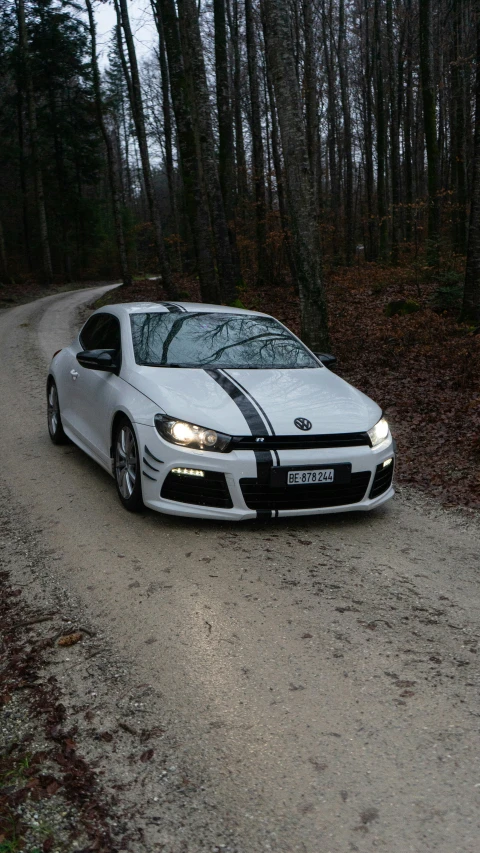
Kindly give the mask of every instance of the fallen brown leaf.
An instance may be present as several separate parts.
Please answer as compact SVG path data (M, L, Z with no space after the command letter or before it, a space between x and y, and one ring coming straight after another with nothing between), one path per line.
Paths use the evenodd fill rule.
M83 634L80 632L74 632L74 633L60 637L57 643L58 646L63 647L68 647L73 645L77 643L83 639Z

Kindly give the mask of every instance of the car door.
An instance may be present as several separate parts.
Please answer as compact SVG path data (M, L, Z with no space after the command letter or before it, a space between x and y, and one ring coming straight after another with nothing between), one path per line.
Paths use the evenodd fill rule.
M74 429L79 437L95 455L108 467L110 458L110 431L113 414L116 409L121 393L122 380L115 374L104 371L90 369L83 367L76 361L75 369L71 372L72 382L72 407L74 414ZM105 312L93 316L83 328L79 338L83 350L115 350L118 354L118 362L121 363L121 339L120 324L117 317Z

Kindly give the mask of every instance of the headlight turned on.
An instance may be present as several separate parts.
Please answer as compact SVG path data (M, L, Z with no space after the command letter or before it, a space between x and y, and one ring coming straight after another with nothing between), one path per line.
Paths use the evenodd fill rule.
M181 446L190 448L220 452L227 452L231 440L231 436L203 427L176 419L165 415L157 414L155 417L155 426L160 436L171 443Z
M382 417L367 433L371 442L373 448L381 444L388 437L389 431L389 427L388 423L386 419Z

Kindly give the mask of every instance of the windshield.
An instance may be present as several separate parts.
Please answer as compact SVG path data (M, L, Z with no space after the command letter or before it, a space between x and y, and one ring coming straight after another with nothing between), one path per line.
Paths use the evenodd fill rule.
M197 312L181 314L165 313L131 314L132 339L137 364L152 366L238 368L318 368L318 364L301 343L274 319L267 317Z

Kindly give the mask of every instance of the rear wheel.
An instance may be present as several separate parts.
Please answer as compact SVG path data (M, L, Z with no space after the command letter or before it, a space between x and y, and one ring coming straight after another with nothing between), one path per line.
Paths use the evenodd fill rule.
M128 418L124 417L117 424L114 440L114 472L118 495L123 505L129 512L140 512L144 506L142 496L140 463L137 443L133 427Z
M47 385L47 417L49 434L51 439L54 444L63 444L69 441L64 432L61 419L57 387L53 378L50 378Z

